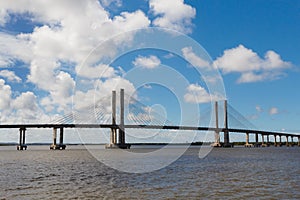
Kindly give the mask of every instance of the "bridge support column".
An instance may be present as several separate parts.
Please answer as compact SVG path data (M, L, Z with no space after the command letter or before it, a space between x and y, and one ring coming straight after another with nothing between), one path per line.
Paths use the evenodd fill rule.
M294 146L293 136L291 136L291 142L290 146Z
M279 139L279 146L282 146L282 139L280 134Z
M53 128L53 145L56 145L57 141L57 128Z
M268 136L267 134L267 146L270 146L269 134Z
M53 143L50 145L50 149L56 149L57 137L57 128L53 128Z
M66 147L67 146L63 144L64 132L64 128L62 127L60 127L60 143L59 141L60 148L64 150Z
M258 138L258 133L255 133L255 147L259 147Z
M225 128L224 133L224 142L223 147L233 147L233 144L230 143L229 135L228 126L228 115L227 104L227 100L225 100L224 103L224 124Z
M215 105L215 117L216 125L215 138L215 142L210 146L217 147L221 147L220 140L220 133L218 129L219 129L219 125L218 114L218 103L216 100Z
M261 134L262 138L262 145L260 146L264 147L268 146L264 143L264 136L265 135Z
M277 135L274 135L274 145L276 148L277 144Z
M249 141L249 134L250 133L246 132L246 140L245 147L253 147L253 144L250 144Z
M22 145L22 140L23 136L22 138L23 131L21 127L19 130L20 135L19 136L19 145Z
M61 127L60 130L60 138L59 143L62 144L63 144L63 133L64 135L63 131L63 127Z
M17 150L27 150L27 145L25 145L25 134L26 128L24 127L25 128L20 128L19 131L19 135L20 133L19 138L19 145L17 146Z
M219 131L215 131L215 142L210 146L217 147L221 147L220 140L220 132Z
M59 129L55 127L54 129L53 127L53 142L50 146L50 149L53 150L64 150L66 147L67 146L63 144L63 127L60 127L60 137L59 144L57 144L57 129Z
M288 148L289 145L288 136L286 136L286 145Z
M300 146L300 136L298 136L298 146Z

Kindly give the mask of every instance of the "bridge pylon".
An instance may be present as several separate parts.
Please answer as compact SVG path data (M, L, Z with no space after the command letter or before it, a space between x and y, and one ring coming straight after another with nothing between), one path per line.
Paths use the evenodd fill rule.
M233 143L230 143L229 135L228 122L228 115L227 100L225 100L224 103L224 128L225 126L224 133L224 142L223 147L233 147Z
M224 128L222 128L224 135L224 141L222 144L220 141L220 131L219 126L218 109L218 103L216 100L215 105L215 119L216 123L215 132L215 142L210 146L217 147L233 147L233 143L230 143L229 136L228 119L227 102L227 100L225 100L224 103Z
M120 123L118 126L116 123L116 91L112 91L112 124L113 126L117 126L118 128L111 127L110 139L110 143L105 145L105 148L108 149L113 149L117 148L124 149L129 149L131 145L130 144L126 144L125 139L125 128L124 119L125 111L124 113L125 106L124 101L124 89L121 89L120 92Z
M17 146L17 150L27 150L27 145L25 145L25 136L26 128L24 127L22 128L20 128L19 131L20 132L19 139L19 145Z
M220 135L219 126L218 111L218 103L216 100L215 105L215 121L216 125L215 136L215 141L212 145L211 143L211 146L216 147L221 147L220 140Z

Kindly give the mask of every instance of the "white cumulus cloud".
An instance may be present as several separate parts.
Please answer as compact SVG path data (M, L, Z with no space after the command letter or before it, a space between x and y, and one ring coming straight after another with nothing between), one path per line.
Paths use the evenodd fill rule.
M47 115L43 113L38 104L38 100L36 96L33 92L28 91L22 93L14 98L13 99L11 87L5 83L4 79L0 79L0 92L1 96L0 101L0 122L3 123L24 123L37 120L40 122L47 121L47 119L49 119Z
M22 79L18 76L15 74L15 72L7 70L1 70L0 72L0 76L5 77L3 78L7 78L8 81L15 82L21 82Z
M141 10L137 10L130 12L122 12L118 15L111 17L109 13L103 6L116 5L121 5L121 0L106 0L100 2L96 0L78 0L75 4L73 0L55 1L40 1L26 0L18 2L10 1L0 1L0 25L4 26L12 21L10 17L13 14L24 16L32 22L38 24L31 31L14 35L7 33L0 33L0 67L7 67L12 66L19 60L29 67L29 73L27 76L27 81L33 83L38 89L43 90L50 95L37 100L49 111L56 108L60 110L64 109L73 102L71 92L75 84L74 78L74 74L61 71L61 66L66 63L70 65L70 70L74 69L75 75L90 78L102 78L111 79L116 77L116 71L111 67L100 63L95 65L102 57L111 57L115 55L117 48L123 45L129 45L134 33L130 31L148 27L151 23L147 16ZM85 63L85 70L80 70L80 65L95 47L114 36L126 32L123 36L111 41L107 48L102 48L100 52ZM10 81L20 81L17 76L6 71L2 71L2 77L6 78Z
M107 7L113 5L117 6L118 7L122 6L122 0L100 0L102 6Z
M165 28L169 28L175 30L186 33L190 33L191 32L192 20L195 16L196 14L196 9L189 5L185 4L184 0L150 0L149 3L150 9L156 17L153 22L154 25L157 26Z
M192 48L193 47L185 47L180 51L182 51L184 58L192 64L193 66L201 68L205 68L209 67L209 62L203 59L199 56L195 54Z
M135 92L135 88L133 84L129 81L119 76L117 76L106 80L97 80L95 84L95 88L93 88L87 91L82 91L78 90L75 94L73 99L74 107L77 110L82 110L83 107L94 105L96 102L101 101L101 106L106 107L109 112L106 113L111 113L111 95L113 90L117 91L117 96L119 96L119 92L121 88L125 90L125 103L129 101L128 97L130 97ZM117 101L119 101L119 98L117 98ZM119 102L116 103L119 105Z
M46 118L47 120L47 115L44 114L42 110L39 106L38 103L38 99L36 95L32 92L29 91L22 93L14 99L12 101L12 109L14 110L9 117L9 121L14 120L14 123L25 123L33 121L36 122L34 121L44 122Z
M0 67L10 67L15 63L13 62L18 61L29 62L32 57L32 51L31 46L29 41L23 39L21 35L10 35L6 33L1 33L0 31Z
M161 63L160 59L153 55L151 55L148 57L138 56L133 62L134 66L146 68L151 69L158 67Z
M224 74L232 73L236 73L241 74L237 81L239 83L245 83L262 81L269 80L277 79L285 75L284 70L291 67L291 63L282 60L279 54L271 50L267 51L263 59L257 53L252 50L247 48L242 45L238 45L240 46L234 48L225 50L222 56L217 58L213 63L220 68Z
M92 79L95 78L110 78L115 77L117 72L116 71L113 67L104 64L100 64L96 66L95 67L87 65L88 66L78 66L76 67L76 71L77 75L88 78Z
M25 109L35 111L37 108L38 107L36 103L36 96L31 92L26 92L24 93L23 93L14 100L13 104L14 108L19 109Z
M11 96L12 92L11 91L11 87L5 83L5 80L1 79L0 80L0 92L1 96L0 101L0 111L3 110L8 109L10 108L11 100Z
M263 108L261 106L257 105L256 104L255 108L258 113L259 113L263 112Z
M199 85L195 84L190 84L187 88L187 92L184 96L185 101L191 103L206 103L212 101L218 100L219 99L216 95L210 94L204 88Z
M279 112L277 107L273 107L269 109L269 114L272 115L278 114Z

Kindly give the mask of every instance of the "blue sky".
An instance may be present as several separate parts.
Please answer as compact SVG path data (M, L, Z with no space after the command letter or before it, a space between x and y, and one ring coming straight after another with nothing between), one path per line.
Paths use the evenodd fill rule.
M300 6L300 1L278 1L274 0L266 1L234 1L230 0L225 3L220 1L202 1L198 4L194 4L198 9L199 17L196 23L200 30L191 35L203 45L213 58L220 56L225 49L229 49L237 46L241 44L257 53L261 58L268 50L272 50L279 54L283 60L291 63L291 69L285 71L286 75L278 80L270 80L241 84L236 84L236 74L223 75L223 79L226 87L226 91L230 104L246 116L255 115L255 106L259 106L264 110L253 122L256 126L267 129L285 129L300 130L297 126L299 122L299 112L300 108L298 104L300 96L296 89L299 84L299 68L300 60L299 56L300 40L299 36L300 30L300 16L299 12ZM268 115L268 111L273 107L278 109L278 114Z
M1 94L0 105L0 123L48 122L75 109L92 104L95 96L106 100L112 89L119 89L120 85L125 88L128 94L135 93L135 97L148 107L155 109L175 124L181 123L183 112L173 108L179 105L188 110L203 109L210 106L208 98L210 93L212 100L227 98L230 104L259 129L270 130L288 130L300 132L299 124L300 114L300 95L298 91L300 70L300 0L256 0L246 1L230 0L226 1L216 0L165 0L135 1L125 0L77 1L64 1L40 2L25 0L20 3L0 1L0 89ZM139 34L132 31L142 28L164 28L178 32L189 39L176 40L173 32L174 41L168 44L178 51L171 52L164 49L137 49L119 57L116 56L123 47L130 49L139 45L136 38ZM202 64L207 61L211 65L217 66L219 75L217 91L209 91L210 85L202 75L208 71ZM145 80L155 79L161 76L160 80L168 80L170 85L145 84L142 88L136 85L138 78L133 79L130 75L132 71ZM156 47L167 45L168 40L160 41L154 37L142 42L149 44L157 42ZM189 82L185 85L178 84L181 89L171 90L182 77ZM172 74L172 68L178 73L178 80L162 73L166 69L171 70L164 72ZM109 57L112 62L106 63L102 61ZM192 40L202 46L204 50L192 42ZM102 104L109 107L109 100ZM214 68L210 73L217 74ZM220 92L224 85L225 93ZM112 40L117 34L118 40ZM198 113L191 113L191 118Z

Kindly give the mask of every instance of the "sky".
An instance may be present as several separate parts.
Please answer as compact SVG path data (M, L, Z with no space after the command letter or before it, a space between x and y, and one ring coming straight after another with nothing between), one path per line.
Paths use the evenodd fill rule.
M156 123L186 124L193 125L208 121L203 119L201 112L212 108L211 102L219 99L221 111L222 100L227 99L230 105L258 129L265 130L299 132L300 112L300 95L298 91L300 70L300 0L254 0L248 1L230 0L226 1L216 0L143 0L139 1L125 0L79 0L75 2L71 0L37 1L30 0L14 1L0 0L0 124L19 123L47 123L73 112L100 102L102 111L109 113L111 91L124 88L127 95L132 96L142 104L132 105L127 112L128 121L155 123L153 116L162 120ZM1 135L1 141L17 141L17 134L12 136L6 132ZM32 135L30 141L48 141L44 135L38 133ZM73 132L68 141L76 141L77 134ZM234 126L239 124L232 119L228 126ZM141 111L133 113L139 105ZM109 116L105 116L105 122L109 122ZM89 139L93 140L96 135L91 135ZM75 120L81 123L83 117ZM156 134L150 133L152 140ZM160 136L155 139L164 141ZM183 140L189 141L190 137Z

